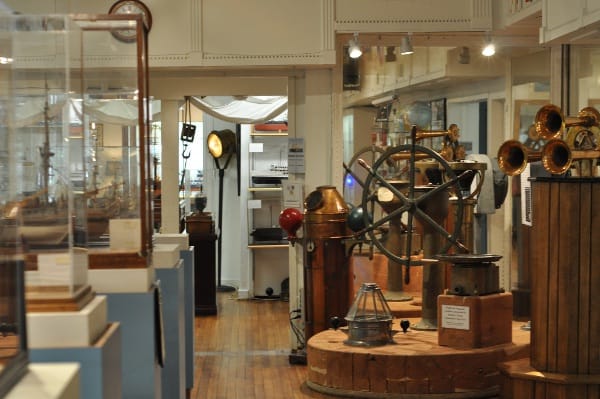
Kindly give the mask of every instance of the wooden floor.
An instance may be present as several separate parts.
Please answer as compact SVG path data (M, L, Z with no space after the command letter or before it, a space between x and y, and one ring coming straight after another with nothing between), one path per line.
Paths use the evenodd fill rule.
M195 317L195 373L194 386L189 398L196 399L225 399L332 398L313 391L305 386L307 370L305 365L293 365L289 364L290 345L289 303L278 300L238 300L233 293L217 293L218 315Z

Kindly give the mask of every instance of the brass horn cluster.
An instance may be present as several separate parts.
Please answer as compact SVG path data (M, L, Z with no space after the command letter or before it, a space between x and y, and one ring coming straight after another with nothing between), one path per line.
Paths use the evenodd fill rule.
M508 140L500 146L497 157L499 167L506 175L513 176L522 173L528 162L534 162L541 161L544 168L552 174L562 174L568 171L574 160L600 158L600 148L584 151L573 151L566 142L560 138L566 128L577 126L591 127L600 125L600 113L593 107L582 108L577 117L564 117L560 107L550 104L542 107L536 114L535 121L535 129L540 138L548 140L541 151L532 151L516 140Z
M546 140L560 137L566 128L577 126L591 127L592 126L598 126L600 122L600 113L594 107L586 107L580 110L577 117L569 117L565 118L560 107L552 104L548 104L539 109L535 118L535 130L539 137Z
M509 140L503 143L498 152L498 166L506 175L513 176L522 173L528 162L532 162L541 161L545 169L554 174L561 174L566 172L570 167L572 160L572 154L570 149L566 142L558 138L554 138L547 142L544 146L541 151L531 151L522 143L517 140Z

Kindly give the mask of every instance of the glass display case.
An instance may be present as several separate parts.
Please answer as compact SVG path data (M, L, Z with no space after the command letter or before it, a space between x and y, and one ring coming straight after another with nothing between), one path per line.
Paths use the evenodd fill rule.
M75 82L80 72L81 30L66 16L1 15L0 20L0 278L0 397L9 390L26 368L28 356L25 323L25 307L30 311L66 310L83 306L93 296L87 280L87 253L85 249L85 211L79 206L85 166L82 160L83 146L81 123L72 112L72 104L79 99Z
M8 37L3 50L10 50L10 55L6 61L6 104L2 126L3 150L0 183L4 188L0 194L4 225L14 225L16 237L20 243L25 263L27 311L75 310L82 308L92 297L91 288L87 282L87 263L85 209L81 206L85 176L84 149L81 121L73 110L73 104L80 100L78 79L81 68L81 30L67 16L16 16L12 19L5 19Z
M90 269L138 268L150 266L151 242L153 230L152 215L152 180L149 175L153 169L149 155L151 105L148 96L148 81L146 28L140 15L81 15L73 17L82 30L83 53L82 86L83 100L79 105L82 121L86 152L84 157L87 171L85 183L87 222L87 236ZM121 40L125 32L129 40Z

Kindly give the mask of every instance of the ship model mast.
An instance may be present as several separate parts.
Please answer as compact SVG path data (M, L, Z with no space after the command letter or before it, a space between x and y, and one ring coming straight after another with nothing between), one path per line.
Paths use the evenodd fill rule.
M44 204L48 204L49 200L48 187L49 189L50 170L51 166L50 162L50 158L55 155L50 149L49 115L48 88L47 78L45 84L46 95L44 109L44 141L43 146L39 148L40 157L42 161L41 166L41 185L40 194L41 192L40 201Z

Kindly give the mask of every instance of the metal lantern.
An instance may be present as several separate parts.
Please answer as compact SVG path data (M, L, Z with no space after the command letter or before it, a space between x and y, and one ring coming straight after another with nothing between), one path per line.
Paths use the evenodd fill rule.
M355 299L349 310L345 319L348 324L348 339L344 341L345 344L353 346L373 346L384 345L393 342L392 337L392 322L393 316L381 290L376 283L363 283L357 294Z

